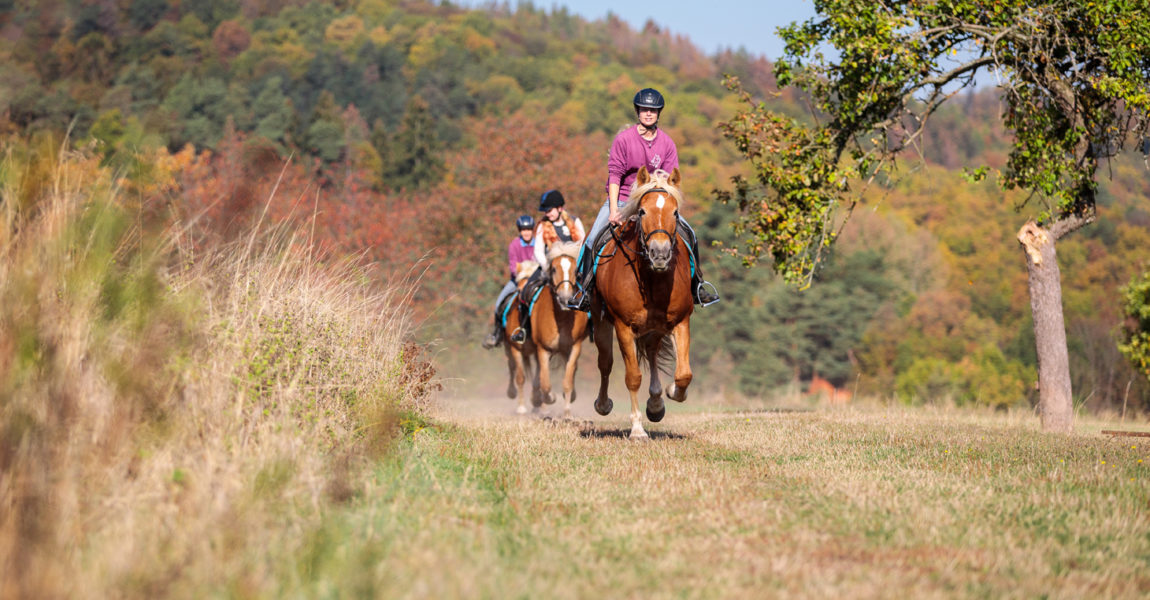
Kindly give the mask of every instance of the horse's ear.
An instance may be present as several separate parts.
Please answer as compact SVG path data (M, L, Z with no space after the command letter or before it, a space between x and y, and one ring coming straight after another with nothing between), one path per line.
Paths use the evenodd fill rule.
M635 188L644 185L650 181L650 177L645 165L640 167L635 184Z
M681 174L678 168L679 167L675 167L671 173L669 181L670 184L675 187L679 187L681 179Z

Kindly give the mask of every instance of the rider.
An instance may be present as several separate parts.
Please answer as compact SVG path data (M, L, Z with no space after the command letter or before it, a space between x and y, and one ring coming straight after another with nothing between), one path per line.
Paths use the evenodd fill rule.
M547 264L546 254L551 245L557 241L568 242L579 242L585 238L585 228L579 219L570 215L565 209L565 199L559 190L552 189L543 193L540 200L539 210L544 214L535 229L533 247L534 259L542 267L532 275L525 288L532 289L536 283L544 277ZM513 333L511 340L518 343L525 341L529 321L521 316L521 328Z
M518 288L515 281L516 269L519 263L534 259L535 252L533 247L535 220L531 215L521 215L516 220L518 234L510 243L508 249L508 257L510 272L510 279L501 290L495 303L494 330L483 340L482 347L489 349L495 347L503 340L503 324L499 309L504 300L516 292Z
M620 206L628 201L631 188L641 167L646 166L648 171L662 170L668 172L678 167L677 148L670 135L658 128L658 121L665 104L662 94L653 88L644 88L635 94L633 101L638 123L618 133L611 146L608 159L607 198L586 238L579 262L579 292L573 299L573 308L586 311L590 309L594 284L592 280L592 247L596 238L608 223L620 225ZM695 303L706 306L718 301L719 297L710 283L703 280L700 267L697 240L693 230L680 214L679 224L686 231L695 266L691 286Z

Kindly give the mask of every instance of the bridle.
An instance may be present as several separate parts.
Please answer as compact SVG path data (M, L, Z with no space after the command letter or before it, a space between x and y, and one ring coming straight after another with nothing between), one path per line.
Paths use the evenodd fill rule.
M558 282L555 283L553 273L555 270L553 265L549 265L549 270L552 274L548 278L547 284L552 287L553 292L557 294L562 286L565 284L571 286L573 295L578 289L574 281L570 278L569 273L571 269L564 270L564 278ZM564 257L569 259L572 257Z
M678 219L676 210L674 231L670 231L660 228L652 230L648 232L643 231L641 223L642 217L646 212L637 212L639 219L637 225L639 229L640 250L636 253L649 261L648 249L648 245L650 238L659 233L667 235L672 245L672 253L676 245L676 239L677 225ZM655 187L645 192L643 196L656 192L661 192L669 196L672 196L666 189L659 187ZM642 197L635 201L642 201Z

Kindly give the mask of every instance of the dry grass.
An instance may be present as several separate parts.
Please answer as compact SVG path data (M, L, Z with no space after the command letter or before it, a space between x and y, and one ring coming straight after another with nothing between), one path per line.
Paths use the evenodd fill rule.
M8 149L0 175L5 222L0 259L0 597L197 596L207 590L241 596L270 595L280 584L264 560L269 548L292 548L329 511L361 494L363 465L391 450L402 420L423 400L431 373L415 347L405 344L409 327L396 302L352 262L316 258L302 241L282 231L263 232L226 247L197 251L182 228L153 236L140 206L130 206L93 158L46 144Z
M305 596L327 590L359 591L383 597L716 598L745 597L1145 597L1150 591L1150 549L1146 447L1087 433L1065 437L1040 434L1032 416L874 409L837 411L674 414L651 428L652 442L634 443L622 438L628 424L617 416L588 427L507 418L454 420L416 434L401 456L380 470L374 487L348 512L327 521L322 541L315 542Z
M1104 439L1098 431L1113 424L1080 421L1076 436L1044 436L1031 415L855 407L790 411L710 412L699 395L650 428L651 442L629 443L624 413L573 426L532 419L440 415L430 423L415 409L427 391L431 374L406 339L408 322L353 263L316 259L302 240L282 232L263 234L221 249L195 250L183 233L152 236L93 159L47 147L9 154L0 166L4 221L0 246L0 597L612 597L1146 597L1150 592L1149 456L1140 442ZM593 387L585 387L577 408L586 410Z

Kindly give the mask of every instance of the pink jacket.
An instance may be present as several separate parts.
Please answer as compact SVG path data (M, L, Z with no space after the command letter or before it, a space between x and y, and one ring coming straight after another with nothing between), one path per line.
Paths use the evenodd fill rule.
M615 138L609 152L607 190L612 182L620 184L619 200L622 204L629 199L630 189L637 176L640 167L646 166L649 172L660 169L669 173L678 166L677 147L672 138L663 129L658 129L655 138L649 142L639 134L636 125L623 130Z

